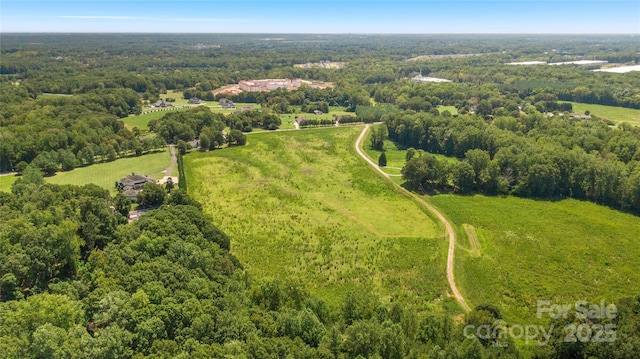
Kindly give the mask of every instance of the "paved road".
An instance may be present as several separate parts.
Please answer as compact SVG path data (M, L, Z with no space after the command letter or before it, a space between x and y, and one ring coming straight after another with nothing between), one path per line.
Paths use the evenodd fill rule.
M454 296L465 311L470 311L471 309L457 288L455 283L454 270L455 233L450 223L437 209L426 202L420 197L398 185L390 179L390 175L385 172L361 150L361 143L369 128L369 124L366 124L364 127L355 144L355 148L358 154L364 159L388 180L398 188L406 195L435 215L444 225L449 237L449 246L448 251L447 266L446 270L447 274L447 279Z

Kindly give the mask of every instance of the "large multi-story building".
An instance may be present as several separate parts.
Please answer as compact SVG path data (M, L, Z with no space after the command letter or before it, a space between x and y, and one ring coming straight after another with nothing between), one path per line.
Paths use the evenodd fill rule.
M300 88L304 84L313 88L321 88L324 84L316 82L308 81L300 79L264 79L260 80L241 80L238 85L240 90L248 92L255 92L272 91L278 89L294 90Z

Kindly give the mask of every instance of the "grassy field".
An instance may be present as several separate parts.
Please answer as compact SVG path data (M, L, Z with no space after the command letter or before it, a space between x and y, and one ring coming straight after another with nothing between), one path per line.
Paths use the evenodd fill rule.
M281 129L285 129L294 128L293 122L297 117L304 116L310 119L328 119L333 120L335 115L339 116L346 115L356 115L352 112L346 112L344 107L331 106L329 109L331 111L328 113L324 113L320 115L299 112L299 111L293 114L284 114L280 115L282 123L280 127Z
M610 120L616 123L626 122L640 127L640 109L632 109L620 107L589 104L570 102L573 107L573 112L582 114L588 111L593 115Z
M214 223L232 237L232 251L252 274L258 277L278 277L287 280L301 280L316 295L326 300L332 306L338 306L345 292L352 289L372 290L384 301L401 300L418 308L456 308L454 301L446 296L447 285L445 274L447 244L443 237L443 229L412 202L399 194L390 184L377 175L355 153L353 145L362 127L355 126L314 130L279 132L249 137L247 146L230 148L202 153L190 153L185 158L186 175L189 180L189 192L204 205L206 211L214 217Z
M385 139L384 144L384 150L387 161L387 167L382 168L385 172L391 175L401 174L401 168L406 164L406 156L407 150L399 148L394 142L388 139ZM382 151L372 149L371 144L371 137L372 133L370 130L363 142L363 148L368 157L369 157L376 163ZM438 159L446 161L450 163L457 162L458 159L438 154L434 154ZM383 126L381 125L373 125L376 126Z
M556 304L574 304L578 300L614 302L623 297L638 295L640 276L637 265L640 261L640 218L591 203L571 199L554 202L508 197L437 195L427 199L434 204L456 224L459 237L456 254L456 277L459 288L472 306L484 303L492 303L500 307L508 323L535 324L537 300L548 300ZM473 227L479 243L474 246L466 239L469 225ZM542 319L544 324L548 321L548 317Z
M126 128L131 129L134 127L138 127L142 131L148 131L148 122L152 120L161 118L165 115L170 111L184 111L184 109L176 109L174 110L168 110L164 111L152 112L140 115L134 116L130 116L122 119L124 123Z
M123 119L125 126L129 129L136 127L143 131L148 130L148 122L154 119L158 119L172 111L184 111L197 106L193 105L184 108L179 108L154 112L151 112L140 115L127 117ZM246 105L252 105L255 109L259 109L261 105L250 103L236 103L237 109L222 109L217 102L208 102L204 105L210 108L212 112L217 113L230 114L240 109ZM145 108L145 111L149 111L151 108ZM290 128L294 128L292 124Z
M11 190L11 186L15 181L18 177L14 175L3 175L5 176L0 176L0 192L10 192Z
M58 184L68 184L81 185L93 183L109 190L115 195L114 182L133 172L152 176L154 178L159 179L164 176L163 171L171 164L171 158L168 151L121 159L111 162L96 164L91 166L78 168L68 172L58 172L55 176L45 178L46 182ZM10 192L11 188L11 184L18 178L15 176L0 176L0 191Z
M452 114L450 115L458 115L458 112L455 106L446 106L439 105L437 108L441 114L444 111L448 111Z

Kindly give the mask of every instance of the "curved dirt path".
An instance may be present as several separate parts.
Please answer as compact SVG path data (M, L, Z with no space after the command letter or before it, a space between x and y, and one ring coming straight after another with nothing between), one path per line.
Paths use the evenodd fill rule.
M355 146L356 152L388 180L398 188L407 196L436 216L444 225L448 234L449 240L447 267L446 269L448 282L455 298L465 311L469 312L471 309L455 285L454 271L455 233L449 221L437 209L426 202L420 197L398 185L394 182L390 180L390 175L385 172L362 151L360 145L368 130L370 125L366 124L363 130L356 141Z

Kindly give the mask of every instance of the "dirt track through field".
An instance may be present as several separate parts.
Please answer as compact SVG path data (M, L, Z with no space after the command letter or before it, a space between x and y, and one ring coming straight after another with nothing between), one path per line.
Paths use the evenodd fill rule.
M448 282L455 298L464 310L468 313L471 309L470 307L466 302L464 298L460 293L455 283L454 270L455 238L455 233L451 225L442 213L415 194L405 189L394 182L390 179L390 175L385 172L362 151L361 147L361 143L367 132L370 125L366 124L363 129L363 130L356 141L355 146L356 151L365 161L379 172L386 179L399 189L404 195L410 198L419 205L426 209L437 217L444 225L448 235L449 241L447 263L446 269Z
M465 231L469 241L470 247L471 245L471 250L470 252L475 256L479 256L480 254L480 249L481 249L477 234L474 227L472 225L468 224L464 224L462 225Z

